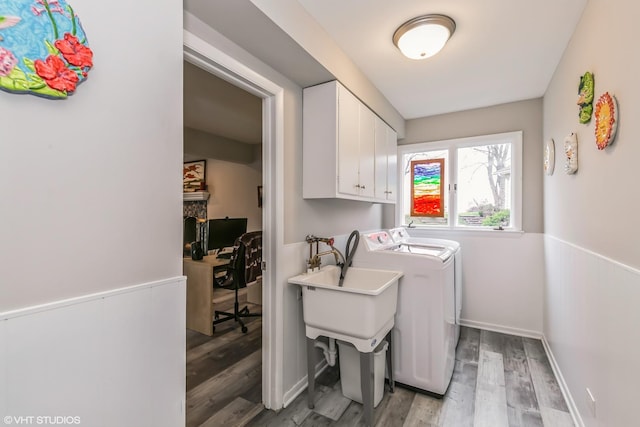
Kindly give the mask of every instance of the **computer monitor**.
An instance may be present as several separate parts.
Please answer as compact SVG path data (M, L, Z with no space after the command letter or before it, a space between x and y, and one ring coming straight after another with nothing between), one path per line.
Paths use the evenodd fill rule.
M247 218L227 218L221 219L208 219L208 229L207 238L208 242L207 246L208 250L220 249L233 246L237 238L246 233L247 229Z

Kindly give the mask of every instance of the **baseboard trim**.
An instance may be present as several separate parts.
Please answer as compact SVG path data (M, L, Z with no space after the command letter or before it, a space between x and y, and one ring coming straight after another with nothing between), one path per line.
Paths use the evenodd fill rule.
M585 425L581 417L571 393L563 376L549 344L544 334L541 339L547 356L562 393L568 405L570 413L574 422L577 427L584 427Z
M178 276L170 278L111 290L60 300L42 304L4 312L0 312L0 320L5 320L30 315L41 312L53 310L94 300L107 298L126 293L138 291L146 288L150 288L174 284L178 283L186 285L186 276Z
M484 322L480 322L466 319L460 319L460 325L485 330L530 338L541 339L543 335L541 331L537 331L510 327L494 324Z
M283 401L283 408L286 408L290 404L307 388L308 384L307 376L302 377L295 385L284 394ZM316 366L316 378L326 370L329 366L326 360L323 358Z

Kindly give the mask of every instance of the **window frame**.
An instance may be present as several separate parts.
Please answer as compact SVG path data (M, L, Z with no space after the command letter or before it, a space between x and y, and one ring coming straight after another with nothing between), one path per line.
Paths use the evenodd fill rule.
M522 232L522 228L523 148L523 132L519 131L509 132L435 141L415 143L398 146L398 197L396 203L396 226L409 226L404 223L405 212L403 212L406 197L411 197L405 193L405 179L404 172L405 166L404 155L439 150L448 151L448 171L445 176L449 181L446 185L445 191L449 204L448 209L449 215L448 224L415 224L415 228L436 230L479 231L501 231ZM488 144L511 143L511 188L512 200L510 225L501 230L487 226L463 226L457 225L458 212L457 199L458 168L457 149Z

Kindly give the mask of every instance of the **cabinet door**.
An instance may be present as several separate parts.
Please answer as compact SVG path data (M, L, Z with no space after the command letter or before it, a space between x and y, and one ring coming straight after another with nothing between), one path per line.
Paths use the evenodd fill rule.
M379 200L392 201L396 201L397 183L397 136L396 132L380 119L376 117L375 152L376 165L375 176L375 198Z
M360 131L359 116L360 102L350 92L338 85L338 96L338 192L346 194L358 195L360 189L358 180L359 158L359 135Z
M386 135L387 137L386 143L387 153L387 188L386 199L389 201L396 201L398 172L397 167L397 133L385 124L387 131Z
M375 127L375 198L379 200L387 200L387 195L388 155L387 142L388 138L387 133L387 126L380 118L376 118Z
M359 148L359 195L363 197L367 197L374 198L375 143L375 121L376 117L374 113L365 106L360 103L359 125L360 129Z

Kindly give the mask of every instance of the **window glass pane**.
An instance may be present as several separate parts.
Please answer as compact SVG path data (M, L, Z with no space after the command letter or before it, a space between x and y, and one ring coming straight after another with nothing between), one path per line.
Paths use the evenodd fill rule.
M417 153L408 153L403 155L400 163L403 168L403 194L408 196L402 197L402 214L401 223L408 224L413 221L413 225L448 225L449 212L448 193L449 174L447 149ZM423 201L429 199L428 206L414 203L417 199L411 195L423 196ZM422 161L442 159L442 163L436 162L441 167L430 168L435 162L422 162ZM423 174L424 170L420 170L424 165L428 170ZM412 217L412 205L414 214Z
M458 216L456 225L461 226L484 227L507 227L511 225L511 157L511 144L489 144L461 148L457 149L457 183L456 200Z

